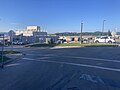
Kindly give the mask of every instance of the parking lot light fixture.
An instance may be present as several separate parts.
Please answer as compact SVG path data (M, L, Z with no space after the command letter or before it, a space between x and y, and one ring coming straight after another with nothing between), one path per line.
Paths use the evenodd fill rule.
M103 20L102 31L102 35L104 35L104 34L105 22L107 20Z
M83 21L81 21L81 28L80 32L81 30L80 37L80 44L82 44L82 38L83 26Z
M12 31L11 40L11 49L12 47L11 51L13 51L13 33Z
M1 35L0 36L2 36L3 38L3 43L2 48L1 59L2 63L1 61L1 68L5 67L4 66L4 60L3 62L4 58L3 60L4 50L4 42L5 44L4 40L4 34L3 34Z

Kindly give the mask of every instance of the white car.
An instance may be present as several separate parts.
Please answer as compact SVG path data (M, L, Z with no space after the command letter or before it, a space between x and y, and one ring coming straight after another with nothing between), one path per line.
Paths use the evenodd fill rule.
M18 42L18 45L22 45L24 43L22 42Z
M13 45L17 45L19 43L17 42L13 42L12 41Z
M110 36L98 36L100 37L95 37L95 38L94 42L97 43L115 43L116 42L114 38Z

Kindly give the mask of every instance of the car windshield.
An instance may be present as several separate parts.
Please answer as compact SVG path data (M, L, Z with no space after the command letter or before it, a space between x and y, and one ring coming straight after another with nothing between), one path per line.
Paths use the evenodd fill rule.
M0 90L120 90L120 0L0 0Z
M99 39L101 37L96 37L96 39Z

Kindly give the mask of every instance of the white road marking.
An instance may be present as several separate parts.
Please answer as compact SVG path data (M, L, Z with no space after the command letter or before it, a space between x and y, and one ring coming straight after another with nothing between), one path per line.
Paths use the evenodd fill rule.
M48 59L52 57L39 57L41 58L36 58L39 59ZM34 60L36 59L28 58L23 58L22 59L30 60Z
M79 57L69 56L60 56L61 57L76 58L79 59L86 59L91 60L100 61L111 62L120 63L120 60L116 60L106 59L94 58L83 57ZM58 56L56 56L56 57L60 57Z
M5 65L5 67L10 67L20 65L20 63L17 63L13 64Z
M49 48L52 49L60 49L62 48L51 47L53 48Z
M113 59L115 60L110 59L106 59L96 58L82 57L72 56L57 56L56 54L56 56L53 54L49 54L45 55L41 55L43 56L47 56L51 57L49 56L53 57L51 56L58 57L65 57L70 58L83 59L92 60L96 61L100 61L111 62L120 63L120 60L117 60ZM33 53L32 55L34 55ZM39 53L39 55L40 55L40 54Z
M28 54L26 55L35 56L54 56L56 54Z
M94 83L98 83L105 84L105 82L98 76L91 75L87 74L82 74L80 77L80 79L86 80L90 81Z
M42 55L45 56L54 56L56 54L44 54L46 55Z
M42 58L38 58L41 59L48 59L52 57L40 57Z
M30 60L34 60L36 59L28 58L23 58L21 59Z
M50 63L63 64L69 65L78 66L84 67L93 68L105 70L112 71L120 72L120 69L113 68L105 67L97 66L91 65L81 64L73 63L63 62L57 61L43 60L39 60L27 58L24 58L25 60L32 61L45 62Z

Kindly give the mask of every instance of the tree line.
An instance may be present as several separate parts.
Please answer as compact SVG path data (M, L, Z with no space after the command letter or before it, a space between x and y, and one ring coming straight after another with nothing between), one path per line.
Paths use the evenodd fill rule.
M83 32L82 35L87 36L89 35L94 36L102 36L100 35L105 36L111 36L111 33L109 29L108 32L98 32L100 31L92 32ZM80 36L81 34L82 33L72 32L65 32L61 33L55 33L55 35L62 36Z

